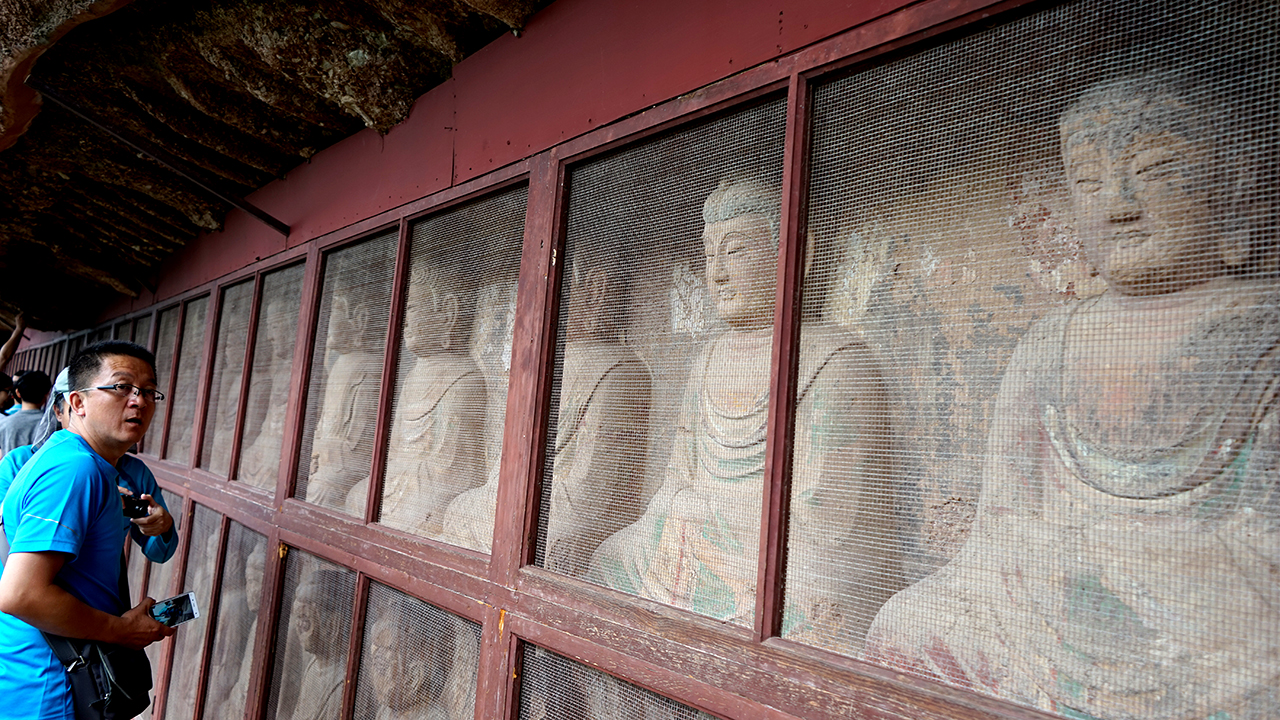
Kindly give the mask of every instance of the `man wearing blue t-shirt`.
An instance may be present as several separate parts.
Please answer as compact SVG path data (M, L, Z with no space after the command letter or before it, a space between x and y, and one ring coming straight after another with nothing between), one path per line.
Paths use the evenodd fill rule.
M117 467L129 448L143 438L158 400L153 355L138 345L109 340L86 348L71 363L68 403L72 427L67 431L54 434L22 468L3 501L3 529L11 551L0 578L0 699L0 720L27 718L75 720L68 679L40 632L103 641L140 649L174 632L150 617L151 598L120 615L128 600L118 597L121 549L126 535L118 486L123 484Z

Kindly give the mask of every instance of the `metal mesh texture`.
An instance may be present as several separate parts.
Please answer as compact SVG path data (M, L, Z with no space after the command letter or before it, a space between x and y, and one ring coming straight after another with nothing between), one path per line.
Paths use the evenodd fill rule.
M132 323L127 321L114 324L112 338L116 340L132 341Z
M275 661L268 693L267 718L282 720L338 720L341 709L356 579L355 573L294 549L287 555L282 600L275 646Z
M177 590L174 586L174 580L177 563L176 555L165 563L154 563L147 560L149 567L149 574L144 595L158 601L177 594ZM159 662L162 648L175 641L173 636L162 641L149 645L145 651L152 665L156 684L152 692L158 692L163 680L161 676L162 668ZM184 509L184 498L166 489L166 502L175 520L175 532L185 520ZM186 551L183 547L179 546L177 553ZM138 559L146 559L138 552ZM135 594L141 590L134 589Z
M1274 717L1280 714L1280 611L1276 591L1280 419L1277 415L1280 327L1276 242L1279 5L1272 3L1086 2L1048 9L815 88L809 217L810 247L801 341L801 396L797 416L784 635L914 673L1074 717Z
M678 131L571 170L568 225L546 466L538 554L540 566L738 624L752 623L759 538L772 307L776 277L776 242L748 249L728 276L717 259L729 249L704 242L704 204L730 184L748 179L774 189L780 186L786 101L778 99ZM766 212L779 213L776 190ZM727 212L716 203L711 213Z
M379 521L386 525L485 552L490 550L509 374L514 292L519 269L528 188L522 186L421 221L412 228L411 263Z
M237 416L255 281L247 280L224 290L222 294L213 368L200 461L200 466L220 476L226 476L230 468L230 458Z
M168 395L176 346L180 316L180 308L176 306L163 311L159 314L156 344L153 350L156 360L157 386ZM172 404L172 398L167 397L165 401L157 404L149 430L149 440L144 438L144 449L154 455L159 455L162 435L166 420Z
M525 644L520 689L519 720L673 720L688 720L714 717L681 703L584 665L558 654L530 644Z
M175 386L171 397L166 398L165 404L171 405L171 419L164 457L185 465L190 463L191 443L198 396L198 386L205 341L205 324L210 299L206 296L187 302L184 315Z
M265 275L263 280L245 413L245 420L236 479L262 489L274 489L278 475L289 392L304 273L304 265L296 265Z
M137 318L134 322L133 334L134 342L144 347L150 348L151 338L152 315L147 315Z
M207 508L196 504L187 553L187 562L182 592L193 592L202 617L177 628L173 637L174 651L165 706L165 719L170 720L190 720L193 715L201 669L202 655L210 619L209 613L213 589L214 574L220 541L221 515Z
M266 559L266 538L234 522L229 527L209 670L202 720L241 720L244 716L253 666L253 655Z
M126 571L130 593L128 604L130 608L137 605L146 594L144 583L146 575L146 566L148 561L141 549L132 539L126 539L127 562Z
M363 644L353 717L359 720L381 720L385 718L430 718L434 720L470 720L474 719L480 644L480 626L375 582L370 587L364 630Z
M367 498L351 488L368 481L372 465L372 451L389 317L397 233L393 231L328 254L326 260L304 424L303 441L297 471L296 497L318 505L359 516L363 515Z

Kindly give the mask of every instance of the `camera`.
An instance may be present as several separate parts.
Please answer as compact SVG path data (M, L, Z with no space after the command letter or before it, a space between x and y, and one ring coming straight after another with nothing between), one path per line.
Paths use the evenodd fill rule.
M123 506L122 510L125 517L130 518L142 518L147 516L149 512L149 502L140 498L132 496L121 495Z

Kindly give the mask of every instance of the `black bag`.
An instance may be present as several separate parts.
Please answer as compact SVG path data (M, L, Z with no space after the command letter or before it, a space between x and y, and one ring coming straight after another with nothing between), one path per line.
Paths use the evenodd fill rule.
M152 687L151 667L145 652L107 643L67 638L42 632L55 655L66 670L70 682L75 716L77 720L128 720L141 714L150 704L150 691Z

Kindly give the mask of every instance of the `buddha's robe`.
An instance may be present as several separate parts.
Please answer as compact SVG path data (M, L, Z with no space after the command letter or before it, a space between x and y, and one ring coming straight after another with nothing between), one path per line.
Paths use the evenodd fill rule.
M468 358L444 355L417 359L406 375L397 398L391 430L379 523L419 535L436 536L442 531L444 509L458 494L483 484L483 434L486 393L484 381L477 367ZM364 480L353 487L347 498L347 511L356 514L363 512L368 484Z
M383 358L364 352L351 352L337 355L328 369L327 381L318 421L312 440L311 466L307 484L305 501L342 510L352 486L368 477L371 465L372 445ZM363 513L363 501L359 509Z
M977 523L961 552L945 568L893 598L879 614L867 638L866 659L1080 718L1202 718L1255 720L1280 714L1280 532L1278 391L1280 387L1280 297L1273 285L1220 279L1188 295L1136 312L1133 301L1107 295L1049 315L1031 329L1010 360L996 404ZM1104 334L1120 339L1107 354Z
M621 345L593 341L578 341L567 344L561 379L561 400L557 422L547 534L547 568L580 576L594 548L614 530L635 519L643 471L640 467L645 448L650 389L649 373L633 352ZM491 549L499 477L495 468L486 484L457 496L446 513L441 540L486 553Z
M887 408L881 376L866 347L841 330L815 325L802 332L792 481L787 592L783 632L799 640L849 653L858 647L867 623L897 586L901 563L893 521L895 485L889 470ZM752 623L759 552L768 402L767 372L751 392L754 397L733 411L717 404L715 388L739 367L711 362L732 332L709 341L694 363L663 484L639 520L608 539L595 553L589 578L601 584L738 624ZM747 358L727 352L731 363L768 365L767 357Z

